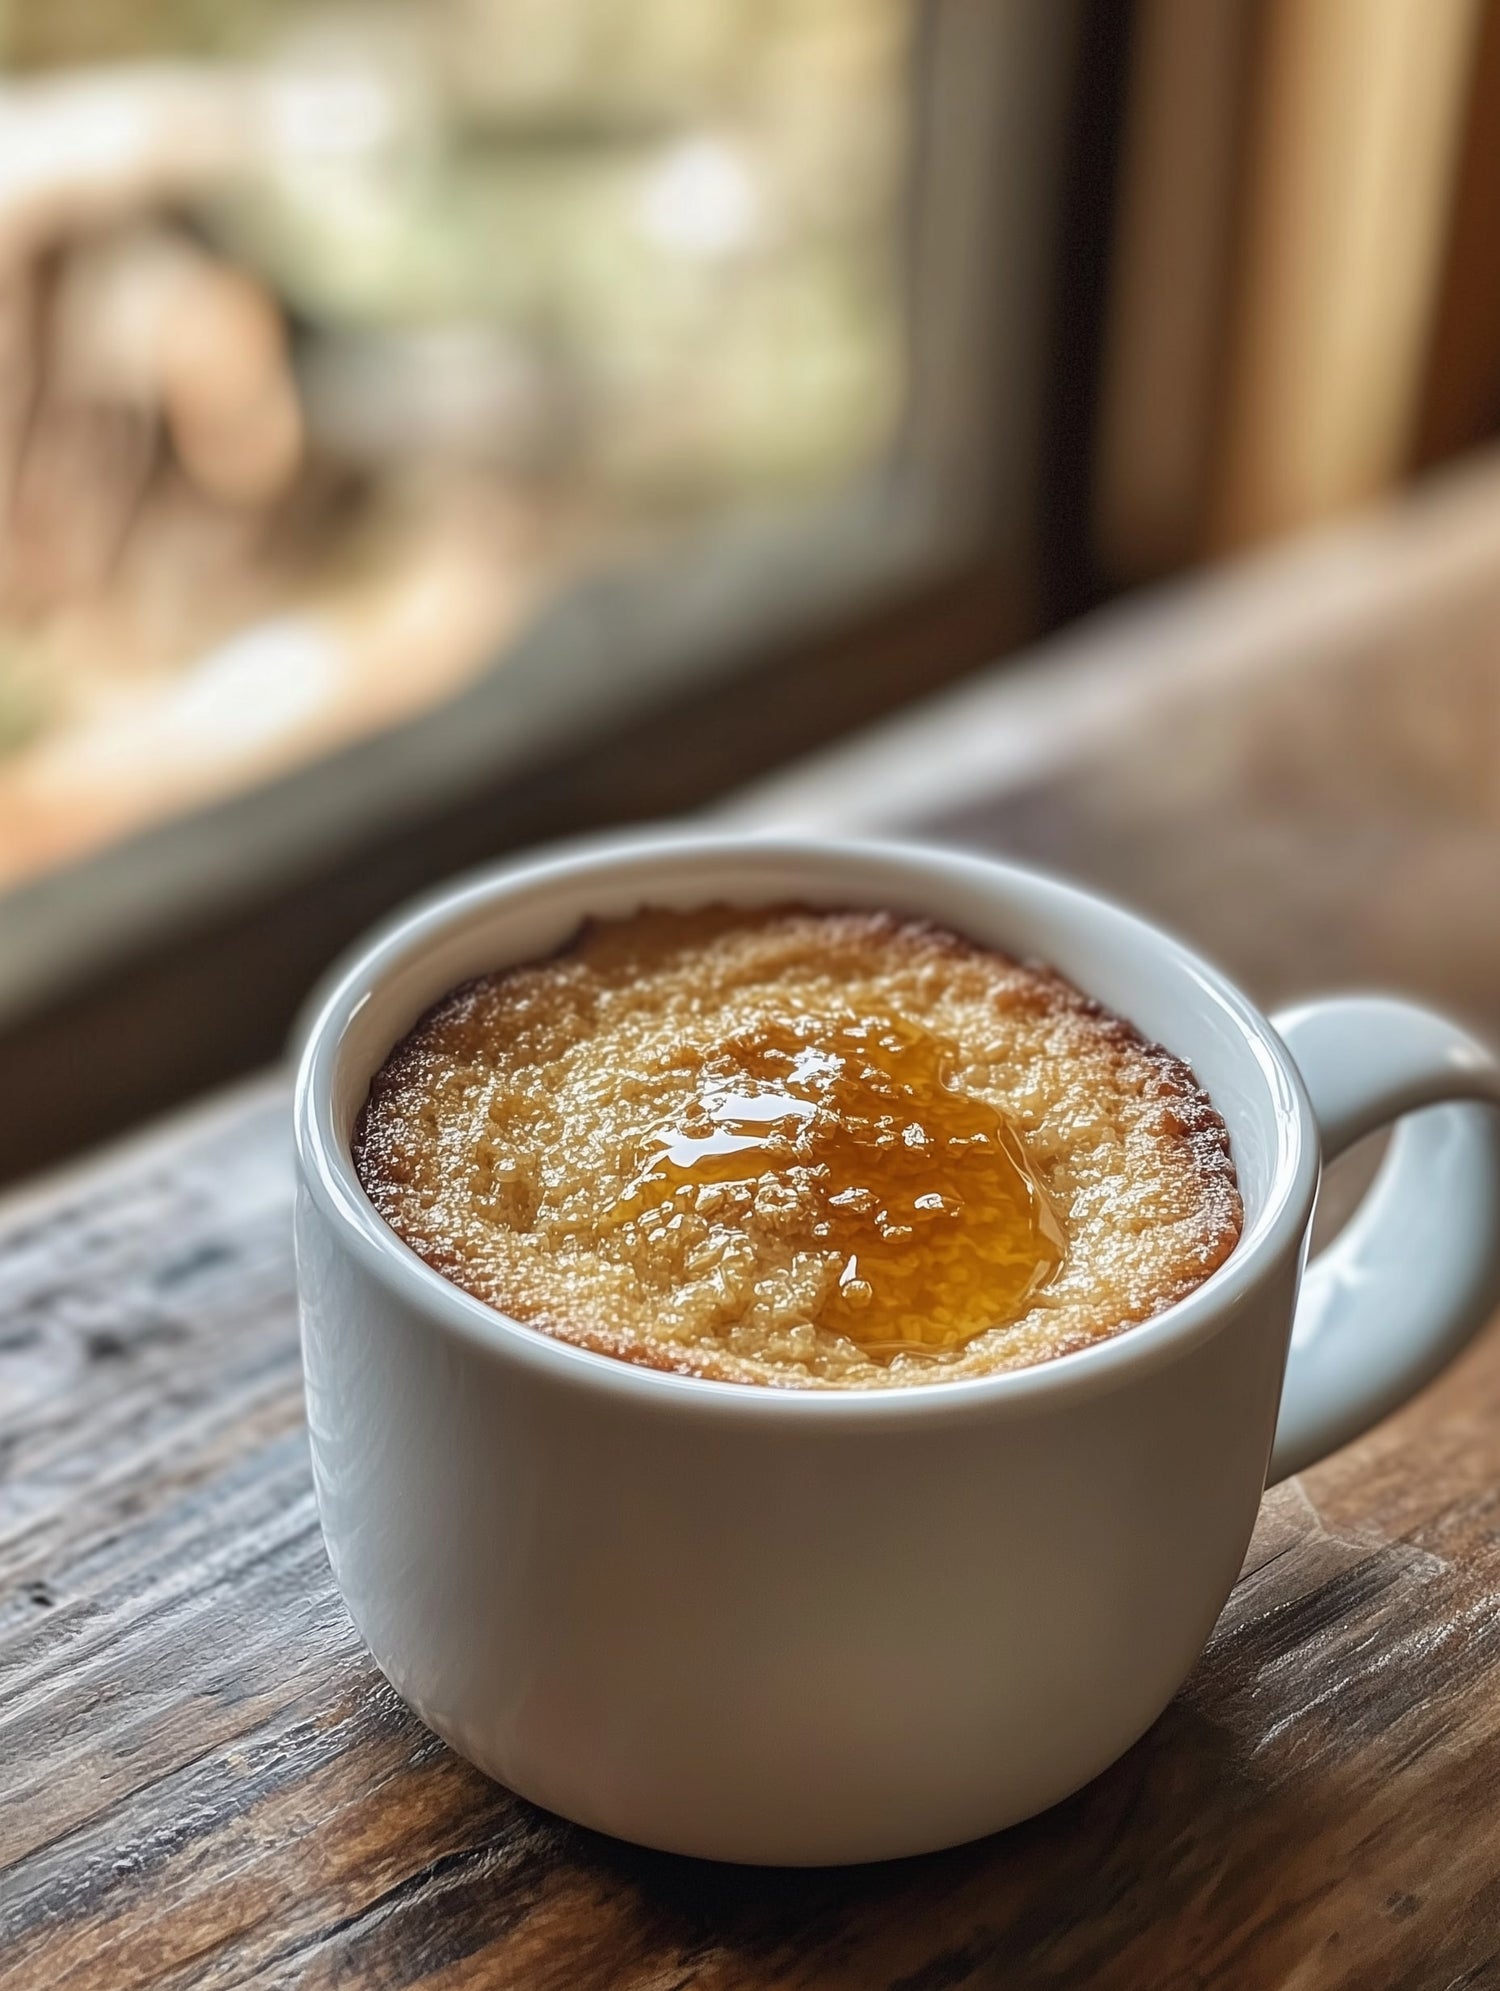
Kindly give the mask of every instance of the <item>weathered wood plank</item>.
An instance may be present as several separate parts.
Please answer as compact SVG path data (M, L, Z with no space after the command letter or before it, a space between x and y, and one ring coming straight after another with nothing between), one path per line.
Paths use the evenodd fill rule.
M1500 1574L1500 1337L1492 1335L1418 1405L1305 1482L1271 1497L1242 1582L1196 1675L1155 1731L1115 1771L1044 1819L976 1847L875 1872L748 1874L637 1852L559 1824L488 1783L423 1732L379 1678L342 1614L317 1535L300 1419L289 1249L285 1098L279 1086L75 1178L0 1228L5 1436L0 1562L0 1933L8 1982L64 1987L479 1984L593 1988L904 1987L1030 1983L1480 1983L1500 1960Z

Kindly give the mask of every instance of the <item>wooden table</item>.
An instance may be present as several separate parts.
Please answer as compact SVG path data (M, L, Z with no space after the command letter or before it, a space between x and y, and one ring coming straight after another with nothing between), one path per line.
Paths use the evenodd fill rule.
M1404 1414L1268 1499L1244 1575L1195 1674L1154 1730L1111 1772L1048 1815L987 1842L891 1868L803 1873L730 1870L644 1853L560 1824L489 1783L423 1731L374 1671L334 1593L315 1520L302 1422L288 1231L290 1180L285 1082L277 1076L22 1197L0 1212L0 1983L58 1991L246 1985L898 1991L1007 1986L1500 1987L1500 1335L1490 1334ZM1268 998L1329 980L1391 978L1500 1021L1500 507L1461 561L1432 593L1431 520L1406 547L1405 593L1389 600L1391 551L1376 535L1382 612L1318 630L1300 655L1278 632L1254 670L1207 674L1195 663L1288 580L1284 567L1086 634L1050 667L1062 702L1099 697L1101 661L1143 680L1094 743L993 781L973 778L975 728L989 726L999 769L1012 731L1036 723L1036 677L967 694L910 730L932 778L871 802L894 765L880 742L745 810L815 816L841 793L847 819L897 822L1060 861L1122 889L1206 940ZM1314 575L1293 566L1300 600L1320 600Z

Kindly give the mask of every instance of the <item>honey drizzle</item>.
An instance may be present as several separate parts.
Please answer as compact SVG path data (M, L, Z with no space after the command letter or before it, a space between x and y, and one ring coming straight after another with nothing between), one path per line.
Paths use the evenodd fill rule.
M658 1130L616 1208L615 1220L659 1232L678 1212L693 1211L719 1225L755 1214L795 1249L838 1255L842 1268L813 1325L848 1338L874 1360L955 1350L989 1328L1017 1320L1062 1262L1065 1242L1060 1222L1013 1125L990 1103L958 1088L955 1045L895 1014L879 1016L770 1018L728 1040L696 1076L696 1097L679 1124Z

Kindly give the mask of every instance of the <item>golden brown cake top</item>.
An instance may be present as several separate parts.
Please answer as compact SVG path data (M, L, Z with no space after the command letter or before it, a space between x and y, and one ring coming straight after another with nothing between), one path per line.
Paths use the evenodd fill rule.
M377 1073L354 1139L356 1170L381 1216L437 1271L505 1313L571 1342L638 1363L724 1381L864 1388L971 1377L1044 1360L1108 1336L1180 1299L1223 1261L1238 1238L1242 1213L1225 1128L1187 1066L1049 971L1018 963L932 924L883 913L713 907L687 914L654 910L585 927L561 953L456 988L421 1019Z

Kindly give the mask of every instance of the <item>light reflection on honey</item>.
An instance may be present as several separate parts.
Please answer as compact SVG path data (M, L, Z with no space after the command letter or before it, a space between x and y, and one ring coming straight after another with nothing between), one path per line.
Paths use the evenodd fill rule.
M657 1233L680 1212L692 1211L721 1226L754 1216L793 1248L838 1255L840 1273L813 1324L849 1338L874 1359L957 1349L987 1328L1017 1319L1061 1263L1065 1242L1059 1220L1012 1125L988 1102L957 1089L955 1046L902 1017L778 1018L729 1040L697 1076L696 1098L679 1123L654 1136L616 1211L616 1219Z

